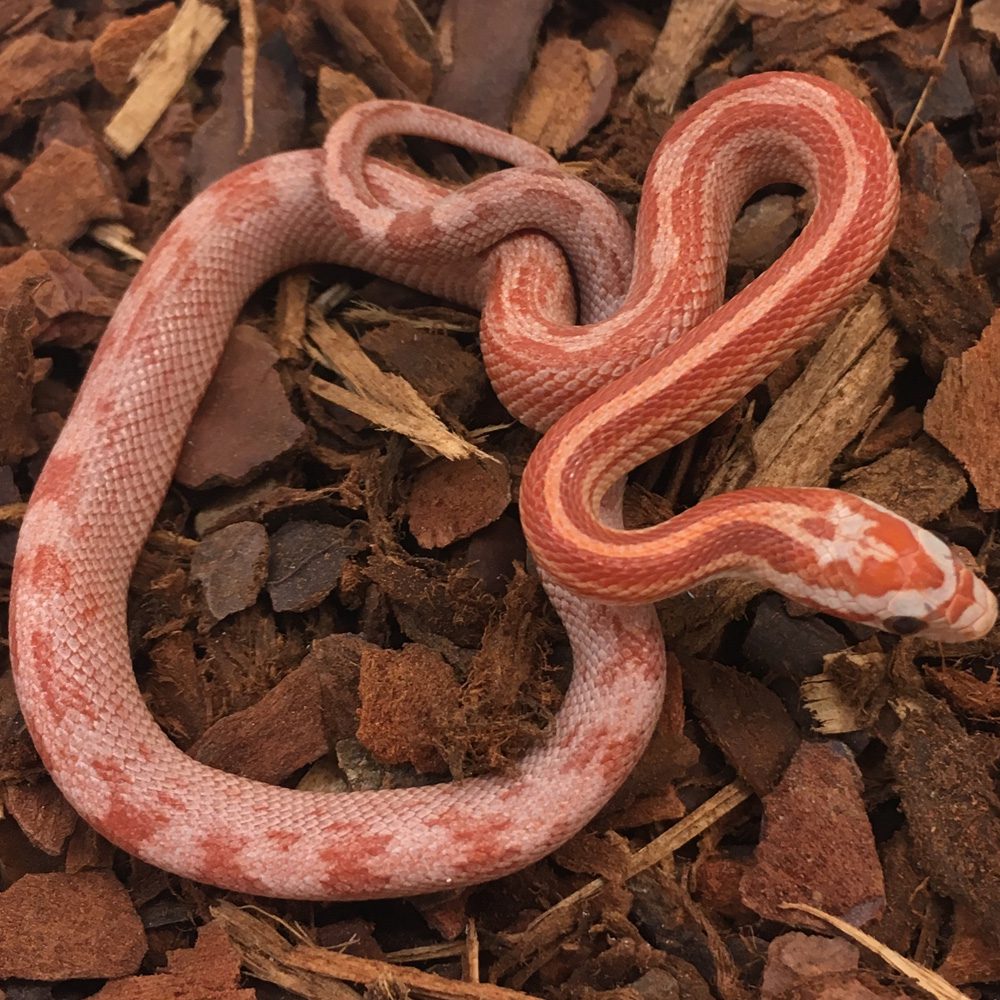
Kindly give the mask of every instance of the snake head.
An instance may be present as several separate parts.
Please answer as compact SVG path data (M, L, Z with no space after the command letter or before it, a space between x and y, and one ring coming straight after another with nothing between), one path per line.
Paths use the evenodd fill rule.
M818 556L812 593L796 597L838 616L865 623L897 635L916 635L942 642L965 642L983 637L993 626L997 617L997 597L941 538L874 503L844 493L835 494L825 517L799 526L814 536Z

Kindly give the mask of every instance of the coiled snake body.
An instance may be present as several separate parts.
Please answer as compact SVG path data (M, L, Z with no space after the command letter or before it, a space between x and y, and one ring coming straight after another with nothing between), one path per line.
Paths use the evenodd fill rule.
M333 127L326 149L273 156L228 175L195 199L166 232L134 280L104 335L70 417L37 483L24 522L14 568L11 633L17 695L40 756L73 808L108 839L157 867L231 889L283 897L345 899L413 894L496 878L541 857L581 828L610 797L642 753L661 708L665 653L651 601L720 574L748 575L818 608L895 630L954 640L983 635L997 613L994 597L937 538L875 505L828 490L755 490L712 499L650 530L621 530L620 483L630 468L699 431L816 332L877 267L896 223L898 182L891 150L877 122L859 102L822 80L793 74L763 74L720 87L682 116L660 143L644 188L632 263L629 232L605 198L559 174L548 156L519 140L433 109L386 101L359 106ZM496 391L516 418L547 432L527 467L519 497L526 535L574 649L574 676L549 738L507 775L411 789L328 795L268 786L209 768L183 755L154 723L135 684L125 623L130 574L170 482L185 433L242 304L263 279L311 260L347 263L483 309L483 354ZM774 266L724 306L721 301L729 230L743 202L761 186L784 180L810 190L816 206L801 236ZM392 131L428 135L498 156L515 166L452 194L365 155L371 140ZM504 235L538 229L558 240L571 263L542 235Z

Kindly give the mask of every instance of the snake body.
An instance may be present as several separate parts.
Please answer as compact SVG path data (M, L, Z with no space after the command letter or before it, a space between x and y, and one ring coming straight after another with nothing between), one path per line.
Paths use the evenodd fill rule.
M520 140L436 110L390 101L359 106L334 126L326 149L273 156L232 173L198 196L163 234L108 325L69 418L36 484L18 543L11 599L12 658L18 697L39 754L69 803L105 837L153 865L225 888L282 897L344 900L414 894L497 878L542 857L582 827L619 786L643 750L661 709L666 654L651 600L720 573L747 574L826 610L887 627L957 640L983 634L996 616L994 596L933 536L876 506L832 491L753 491L715 499L650 530L624 532L620 515L621 479L634 464L698 431L809 338L871 274L887 247L897 211L898 182L890 148L877 122L859 102L822 80L791 74L764 74L721 87L681 116L656 151L644 190L635 245L607 199L557 173L549 157ZM128 646L126 600L130 574L170 482L185 434L244 300L269 275L310 261L332 261L366 269L483 310L483 353L491 379L512 415L547 433L525 472L520 499L526 534L574 651L574 676L548 739L505 775L417 788L330 795L264 785L204 766L182 753L155 724L136 685ZM777 180L801 184L817 203L803 234L775 266L723 307L722 290L729 230L747 196ZM448 191L367 156L369 142L391 132L420 133L499 156L516 166L457 191Z

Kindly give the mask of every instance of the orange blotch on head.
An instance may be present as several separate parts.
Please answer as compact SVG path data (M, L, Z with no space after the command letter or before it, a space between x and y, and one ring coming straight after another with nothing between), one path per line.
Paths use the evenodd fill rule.
M896 552L900 555L906 555L920 548L919 544L910 526L900 519L883 515L872 518L872 525L867 534Z
M903 520L887 516L880 516L872 520L872 525L867 534L880 548L887 549L894 555L890 558L865 558L858 581L864 592L877 595L899 590L933 591L945 583L945 573L941 566L920 542L912 527Z

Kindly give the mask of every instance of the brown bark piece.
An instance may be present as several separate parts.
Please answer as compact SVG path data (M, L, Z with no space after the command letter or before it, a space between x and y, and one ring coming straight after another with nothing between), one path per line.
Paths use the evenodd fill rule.
M730 234L729 267L746 269L758 273L770 266L791 243L799 228L800 221L796 198L790 195L772 194L747 206L737 219Z
M694 711L709 738L720 748L740 776L760 795L765 795L777 784L800 744L800 733L777 696L760 682L746 674L710 661L685 661L683 674L684 686Z
M739 884L751 864L750 858L719 853L700 859L692 872L694 891L700 904L712 912L724 916L740 925L752 923L757 917L745 906L740 895Z
M31 33L19 37L8 43L0 52L0 115L29 115L38 111L42 102L71 94L83 86L91 76L90 43L85 41L73 42L58 41L39 33Z
M890 35L898 30L891 18L871 5L860 5L847 0L810 0L804 3L799 0L740 0L741 9L752 16L754 52L765 68L790 67L806 70L823 55L852 49L863 43Z
M3 196L3 200L14 219L34 242L52 246L62 246L70 243L85 233L90 223L99 219L122 219L123 205L113 176L93 151L69 145L57 140L48 145L24 171L21 177Z
M160 725L185 749L205 731L211 720L211 698L204 668L195 654L193 637L187 632L175 631L154 645L149 654L153 664L144 686L153 713Z
M51 981L117 977L136 973L146 951L147 943L142 923L127 892L118 880L109 872L87 871L69 875L60 873L24 875L0 896L0 978L18 978Z
M439 458L421 470L415 478L407 504L407 514L410 531L424 549L444 547L496 521L509 505L511 500L510 474L506 460L486 461L473 458L451 462Z
M318 606L337 585L347 558L358 550L360 542L352 529L318 522L292 521L282 526L272 537L267 589L275 611L305 611Z
M946 361L944 371L936 393L925 410L925 425L928 431L943 444L962 462L976 488L981 507L986 510L1000 510L1000 436L996 432L996 416L1000 402L1000 311L984 330L978 343L964 352L960 357Z
M345 13L362 32L395 77L404 83L419 101L426 101L430 94L438 55L433 32L414 0L342 0L342 6Z
M536 65L520 95L512 117L511 129L513 133L560 156L579 143L607 112L617 75L613 58L604 49L590 49L577 40L566 37L555 37L546 42L538 55Z
M928 684L933 691L942 696L961 714L971 719L991 721L1000 720L1000 676L994 673L984 681L966 669L943 664L939 667L929 666L925 668Z
M647 65L659 35L659 29L652 16L627 4L615 2L611 4L606 14L596 21L587 34L584 41L593 48L605 48L614 58L620 80L634 77Z
M677 100L689 77L722 32L736 5L734 0L675 0L670 7L665 24L657 41L649 64L637 81L632 98L649 107L653 113L664 116L672 113Z
M360 677L360 708L357 738L380 760L393 764L409 762L420 773L444 771L445 766L441 751L442 741L458 708L459 686L452 669L438 653L418 644L408 644L401 650L368 650L362 654Z
M528 74L542 21L552 4L552 0L516 0L500 5L487 0L446 0L438 21L439 45L444 55L444 67L431 99L433 104L499 128L507 128L517 93ZM483 60L482 54L490 51L490 60Z
M215 623L254 604L267 576L269 551L267 534L263 525L252 522L238 522L220 529L201 541L192 555L191 574L201 585L206 607Z
M149 158L148 182L149 198L144 227L139 231L142 236L159 233L180 207L188 179L188 161L195 124L191 103L179 99L167 109L144 143L144 148Z
M968 734L943 704L928 695L913 692L895 706L902 720L890 747L890 758L913 846L913 855L937 892L974 909L984 930L1000 937L1000 870L996 862L996 846L1000 841L1000 801L993 776L995 764L1000 755L1000 740L985 734Z
M7 780L23 780L39 776L42 771L35 749L23 721L15 693L12 674L9 669L0 675L0 778Z
M983 928L977 916L968 906L955 907L952 937L946 957L936 971L947 980L958 985L973 983L994 983L1000 981L1000 937Z
M976 30L991 35L996 39L1000 40L1000 0L980 0L971 6L969 13L969 19L972 27Z
M177 12L176 4L170 1L143 14L112 20L94 41L91 52L95 76L105 89L115 96L122 96L129 90L131 71L137 60L169 26Z
M24 168L24 164L19 160L11 156L0 153L0 193L4 192L17 180Z
M316 760L328 751L321 710L321 686L319 673L315 669L299 667L286 676L255 705L219 720L190 748L190 755L205 764L255 780L273 783L284 781L302 767Z
M34 26L53 10L51 0L6 0L0 11L0 37L7 35L16 35Z
M420 100L407 82L395 74L375 44L347 13L343 0L309 0L337 44L344 65L368 85L382 98L409 100Z
M33 846L52 856L60 856L77 823L77 815L53 783L47 779L35 784L8 784L4 791L4 805Z
M514 574L516 561L523 563L526 557L526 544L518 520L510 514L504 514L491 524L477 532L466 548L465 565L472 574L480 580L485 591L493 595L500 595L505 591L508 583Z
M935 919L935 912L941 909L940 901L932 892L922 871L917 866L912 856L912 848L905 829L899 829L881 849L882 860L886 886L886 906L883 916L866 931L889 948L904 954L909 953L918 932L928 933L927 941L933 940L934 933L931 927Z
M847 643L842 633L819 618L794 619L789 616L781 597L769 594L763 597L756 606L751 627L741 650L749 661L770 676L787 677L797 682L821 671L824 665L824 657L845 649Z
M31 338L38 343L58 343L64 346L77 347L92 341L100 334L114 310L116 302L103 294L74 262L56 250L28 250L12 262L0 268L0 301L13 302L20 286L26 283L31 286L31 301L34 308L32 321L29 331Z
M34 312L27 287L21 285L0 309L0 411L3 415L0 425L0 463L11 463L35 452L37 446L32 425L32 396L34 384L34 357L30 334Z
M301 664L302 669L315 669L321 674L323 682L323 711L326 729L333 741L355 737L360 703L358 692L362 653L379 648L357 635L342 633L335 633L315 640Z
M859 435L886 394L898 361L897 335L890 325L887 311L878 294L872 294L848 312L822 344L797 380L777 399L763 422L753 433L749 448L738 454L710 481L705 497L743 486L827 485L835 459L853 439Z
M388 600L404 634L409 638L437 648L447 648L448 642L467 648L476 648L495 604L484 592L475 575L466 569L446 573L423 563L407 559L400 554L386 554L375 550L363 569L364 575L375 584Z
M834 973L849 973L858 969L860 950L848 941L797 932L782 934L769 943L761 988L762 1000L781 996L811 980Z
M884 883L871 828L861 796L861 776L856 764L842 743L802 743L778 787L765 797L762 832L753 867L740 883L743 902L764 917L811 928L813 919L782 908L783 903L805 901L858 927L881 915L884 904Z
M912 136L901 159L903 190L900 218L887 261L890 278L890 299L894 317L908 330L920 337L922 360L931 371L940 371L945 358L954 357L972 345L993 314L992 300L986 281L972 269L971 251L982 220L976 189L935 127L927 124Z
M353 74L342 71L334 67L320 66L317 78L317 101L320 112L327 125L331 124L353 105L372 99L376 96L369 86Z
M930 440L923 438L909 447L895 449L871 464L845 474L842 485L846 490L887 507L896 513L919 524L926 524L943 514L968 493L968 483L958 464Z
M222 62L223 81L220 88L218 108L194 133L188 166L195 192L200 191L238 167L266 156L301 146L304 115L304 96L298 74L285 49L276 42L267 42L260 48L253 79L254 95L254 132L250 145L244 145L245 127L242 63L242 47L234 45L227 49ZM273 49L275 59L267 57Z
M299 441L306 429L292 411L279 376L273 367L278 358L277 352L260 332L248 325L239 325L231 334L213 379L190 427L176 473L177 480L185 485L202 488L224 482L234 484L246 480L265 464L276 459Z
M255 1000L257 993L253 988L239 989L241 958L221 923L213 921L199 928L197 940L193 948L178 949L167 951L167 967L158 971L154 975L130 978L108 983L95 995L92 1000Z

